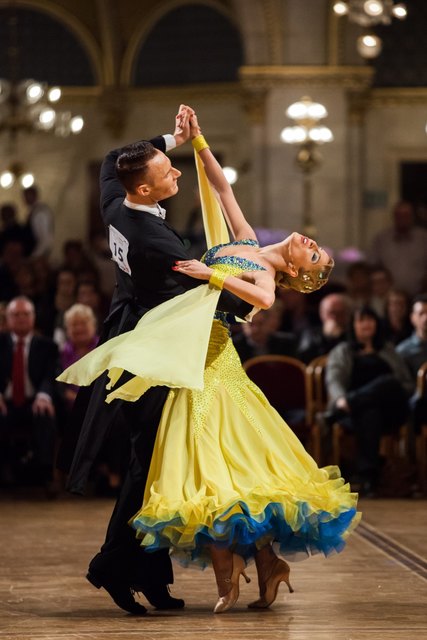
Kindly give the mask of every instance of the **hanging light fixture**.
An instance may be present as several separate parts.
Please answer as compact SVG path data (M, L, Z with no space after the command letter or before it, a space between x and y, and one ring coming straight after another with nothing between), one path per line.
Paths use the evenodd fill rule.
M62 93L59 86L48 86L48 82L40 82L33 79L21 79L19 67L19 58L20 54L18 34L18 13L14 11L8 16L8 40L4 44L7 48L7 56L8 60L7 69L2 69L3 73L7 72L7 77L0 78L0 134L4 133L8 135L8 148L5 154L9 159L15 157L19 134L50 133L63 137L82 132L84 121L80 115L73 115L70 111L58 109L58 105ZM34 182L34 175L25 170L21 162L18 160L9 162L6 169L0 174L0 188L8 189L19 183L22 188L29 188Z
M286 113L287 117L294 121L296 125L285 127L281 133L281 140L286 143L291 144L299 144L310 143L321 144L329 142L333 140L333 136L332 132L328 127L319 124L319 121L328 115L326 108L322 104L314 102L308 97L304 97L299 101L292 104L287 108Z
M24 80L15 82L1 77L0 82L0 132L7 132L13 139L18 133L51 132L59 136L66 136L80 133L84 125L84 120L80 115L74 116L68 111L61 111L55 106L61 96L61 89L57 87L48 87L46 83L42 83L31 80Z
M8 18L9 38L7 45L8 67L8 77L0 78L0 132L7 132L12 140L18 133L51 132L60 136L81 133L84 123L82 116L73 116L71 112L58 109L57 104L61 97L61 90L58 86L49 87L46 82L40 82L33 79L20 79L19 72L18 19L17 13L13 12Z
M406 19L407 14L406 4L401 2L396 3L392 0L339 0L334 3L332 8L337 16L342 16L347 15L349 20L367 29L380 25L390 25L394 17L400 20ZM368 31L357 39L357 50L361 56L368 59L377 57L380 53L382 49L382 41L375 33Z

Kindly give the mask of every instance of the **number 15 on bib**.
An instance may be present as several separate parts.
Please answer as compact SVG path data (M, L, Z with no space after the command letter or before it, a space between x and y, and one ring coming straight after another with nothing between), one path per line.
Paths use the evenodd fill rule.
M122 270L129 275L131 275L131 271L128 261L129 241L113 226L109 224L109 244L112 255L112 259L118 266Z

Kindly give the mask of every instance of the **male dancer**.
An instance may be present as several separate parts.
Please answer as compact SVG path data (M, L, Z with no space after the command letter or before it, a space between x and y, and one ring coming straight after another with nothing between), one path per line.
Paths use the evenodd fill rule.
M164 152L186 141L190 135L189 119L193 112L191 108L181 104L174 134L136 143L108 153L101 168L101 210L104 222L109 228L110 247L116 267L117 287L103 333L104 340L132 329L144 313L165 301L199 285L198 281L173 271L174 261L188 259L182 240L164 219L165 213L158 202L177 194L180 172L174 168ZM151 604L160 609L182 608L185 601L170 597L167 585L173 582L172 568L167 549L151 554L143 550L128 522L141 506L158 424L169 389L162 387L153 387L134 403L116 401L110 405L104 404L106 375L99 378L90 389L90 401L77 402L76 416L82 403L86 412L69 479L69 490L82 493L89 469L106 433L106 429L120 410L131 429L131 454L128 472L112 515L101 551L91 560L87 577L92 584L106 589L118 606L134 614L143 615L147 610L133 599L133 591L141 591ZM221 296L218 308L244 318L249 313L250 306L226 292Z

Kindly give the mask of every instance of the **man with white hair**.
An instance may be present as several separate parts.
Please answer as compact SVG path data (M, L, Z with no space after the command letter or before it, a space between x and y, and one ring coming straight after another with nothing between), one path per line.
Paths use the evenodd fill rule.
M34 306L30 299L20 296L11 300L6 309L7 331L0 334L0 431L1 469L4 481L19 481L19 460L31 461L49 493L51 485L56 432L54 399L55 395L55 378L59 371L58 350L57 346L51 339L34 334L35 318Z

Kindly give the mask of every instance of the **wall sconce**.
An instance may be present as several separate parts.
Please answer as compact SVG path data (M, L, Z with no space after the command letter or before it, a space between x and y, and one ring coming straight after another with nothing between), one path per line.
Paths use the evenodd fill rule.
M13 163L5 170L0 174L0 187L4 189L12 188L16 181L18 180L22 188L28 188L34 184L34 175L31 173L26 171L20 162Z

